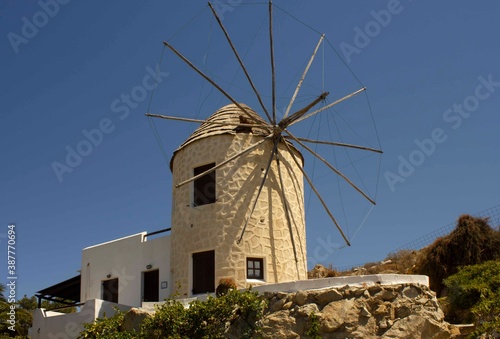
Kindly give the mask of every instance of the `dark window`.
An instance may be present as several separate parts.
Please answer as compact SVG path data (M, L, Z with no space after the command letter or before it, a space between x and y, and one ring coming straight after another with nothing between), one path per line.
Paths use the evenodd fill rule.
M114 303L118 303L118 278L114 278L116 279L107 280L102 282L102 299L105 301L113 302Z
M192 254L193 266L193 283L192 294L211 293L215 291L215 251L211 251L201 252Z
M263 259L261 258L247 258L247 279L264 279L263 268Z
M143 301L148 302L152 302L159 301L159 270L152 270L154 271L143 272Z
M193 206L199 206L216 202L216 189L215 174L215 170L211 172L195 180L194 179L194 183ZM206 165L194 168L194 176L198 175L216 166L214 162Z

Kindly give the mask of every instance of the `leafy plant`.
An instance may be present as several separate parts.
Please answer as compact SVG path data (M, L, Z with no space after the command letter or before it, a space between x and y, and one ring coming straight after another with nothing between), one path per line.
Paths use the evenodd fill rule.
M124 317L125 313L116 308L115 313L112 317L108 318L102 318L96 319L96 321L90 324L84 324L84 331L81 332L78 339L122 339L139 338L135 333L125 332L120 332L120 327L123 322Z
M306 332L306 335L314 339L321 339L321 336L319 332L320 326L319 320L317 315L313 312L312 311L309 315L310 324L309 328Z
M231 325L238 321L237 325L230 329L240 338L250 338L260 330L259 321L263 316L265 305L258 293L248 290L243 292L232 290L225 295L218 298L209 297L205 302L193 301L187 309L179 300L168 300L165 304L158 306L154 316L145 320L141 327L140 333L120 332L120 328L125 314L117 310L113 317L98 320L91 324L85 324L85 329L80 335L79 339L110 338L128 339L133 338L224 338Z
M460 319L463 321L473 320L477 327L472 336L474 338L484 334L500 333L500 260L489 261L476 265L461 267L457 273L444 280L444 282L448 289L448 300L451 306L456 309L459 313L465 314L466 319ZM467 319L467 315L471 316L472 318Z
M181 302L171 299L164 304L157 307L155 315L151 318L146 319L143 324L141 333L146 337L151 338L160 338L167 337L167 333L169 338L183 338L187 328L193 325L189 323L188 311Z

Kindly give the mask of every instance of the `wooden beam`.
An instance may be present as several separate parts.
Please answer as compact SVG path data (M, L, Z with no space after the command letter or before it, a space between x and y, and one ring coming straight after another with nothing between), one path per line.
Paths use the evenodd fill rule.
M333 166L326 160L310 148L295 137L288 131L285 132L295 141L303 147L320 160L324 163L332 170L341 177L351 186L357 191L364 197L374 205L376 205L376 202L372 199L364 192L359 188L348 178L342 173Z
M327 206L325 202L318 191L305 171L299 163L289 145L285 142L285 145L292 157L297 166L301 171L312 189L320 201L320 202L338 230L348 246L352 246L351 245L345 234L340 226Z
M306 119L329 108L334 106L358 94L366 90L366 88L364 87L360 89L337 100L332 103L325 106L300 118L293 122L289 124L289 126Z
M244 107L233 98L213 80L205 74L200 70L177 50L167 42L163 42L165 46L166 46L170 49L181 59L200 75L215 87L220 92L234 104L244 112L250 119L254 121L258 124L262 124L256 118L246 111Z
M212 4L209 2L208 4L210 8L225 36L232 50L235 55L249 82L260 104L270 123L272 123L272 120L262 100L260 95L257 90L245 66L236 49L230 38L228 33L219 17Z
M374 152L379 153L383 153L383 151L381 150L368 147L364 146L361 146L350 144L335 142L324 141L318 140L307 139L307 138L296 137L297 139L301 141L319 144L323 144L327 145L338 146L357 149L365 150ZM291 139L291 137L287 136L283 136L287 139Z
M272 83L272 116L273 114L272 124L275 125L276 123L276 91L275 68L274 54L273 31L272 8L272 2L273 1L269 0L269 25L270 47L270 59L271 63Z
M266 126L253 124L236 123L220 122L207 120L187 118L163 115L158 114L146 113L145 115L149 117L161 118L163 119L179 121L199 123L202 124L208 124L224 126L245 127L257 127L261 128L266 129ZM270 131L269 128L272 126L267 125L269 131Z
M275 154L279 140L279 138L275 138L277 139L274 142L274 146L270 157L261 183L258 190L257 195L252 206L250 213L246 220L243 228L239 238L237 241L237 244L240 244L242 240L243 236L248 224L251 217L254 211L260 195L267 178L269 170Z
M283 118L287 117L292 106L300 89L303 82L314 59L317 52L325 36L325 34L323 34L320 38L319 42L318 42L308 63L304 71L292 97L284 115Z

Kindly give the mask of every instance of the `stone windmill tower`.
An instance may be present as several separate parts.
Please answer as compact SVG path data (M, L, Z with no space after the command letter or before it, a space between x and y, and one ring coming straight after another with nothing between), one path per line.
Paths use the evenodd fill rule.
M173 176L172 246L171 266L174 291L187 296L214 291L218 281L223 278L233 278L239 287L253 285L307 279L304 197L303 179L305 179L346 243L350 245L349 240L304 169L304 158L296 147L301 147L335 173L371 203L375 204L374 200L334 166L314 151L308 144L319 144L378 153L383 153L380 149L348 143L301 138L292 134L288 128L301 121L312 117L365 91L364 86L327 104L328 92L314 94L315 99L297 109L294 104L298 94L325 36L321 35L280 121L276 117L276 91L272 15L273 3L269 0L269 38L271 69L270 106L269 111L213 6L208 4L260 105L258 113L238 101L176 49L168 41L163 44L232 103L220 109L207 119L203 120L146 113L147 116L180 121L202 123L197 130L175 151L170 163Z
M247 106L241 105L260 125L251 120L236 106L232 104L220 109L209 118L175 151L171 161L174 185L173 192L172 235L172 279L181 294L189 295L214 291L217 282L222 278L233 278L239 287L247 287L251 285L307 279L306 256L306 246L302 171L296 166L302 166L302 155L289 142L283 141L276 145L279 152L280 169L274 161L268 166L268 159L273 156L273 143L265 143L270 132L262 125L266 122ZM221 164L222 166L183 185L178 184ZM258 146L224 164L227 160L259 142ZM267 171L267 179L259 194L258 190ZM289 148L300 161L296 163L289 153Z

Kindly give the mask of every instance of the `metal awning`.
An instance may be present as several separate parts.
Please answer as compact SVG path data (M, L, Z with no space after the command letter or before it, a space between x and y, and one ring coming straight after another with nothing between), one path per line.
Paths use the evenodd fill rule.
M56 301L60 303L71 305L78 304L80 301L81 275L79 275L74 277L39 291L35 294L38 299L38 306L40 309L42 300Z

